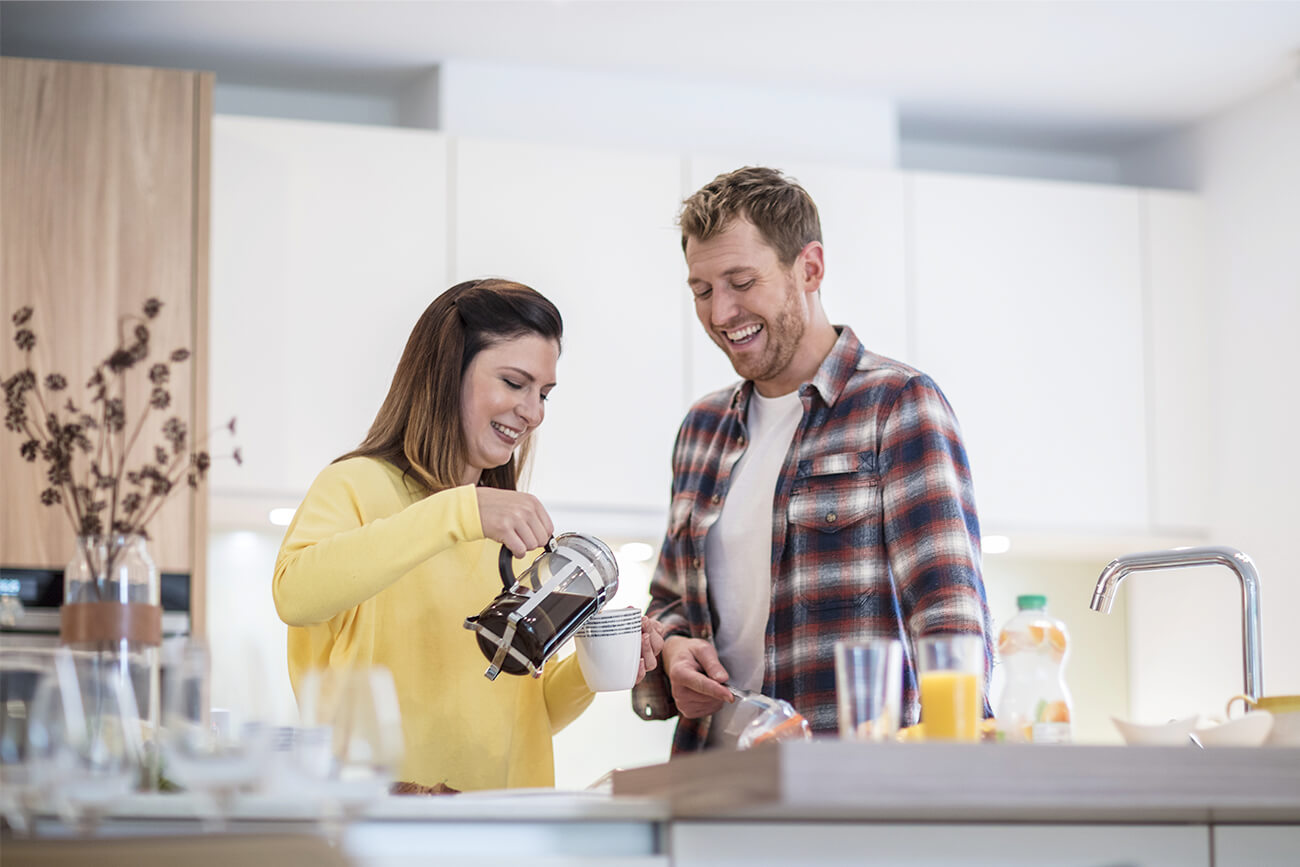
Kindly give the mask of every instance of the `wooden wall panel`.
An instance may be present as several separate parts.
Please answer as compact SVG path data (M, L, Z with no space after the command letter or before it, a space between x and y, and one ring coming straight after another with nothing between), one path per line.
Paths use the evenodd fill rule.
M151 361L182 345L198 352L196 335L206 336L206 240L207 223L196 216L206 208L207 122L198 122L197 111L210 112L211 78L181 71L7 58L0 59L0 303L4 340L0 353L0 372L7 375L24 362L11 340L13 311L28 303L36 309L33 323L39 342L33 358L39 376L55 370L67 376L76 397L94 365L115 347L121 315L138 312L146 298L159 297L166 305L152 325ZM46 465L21 461L18 437L5 430L0 438L0 561L4 566L53 568L65 564L74 548L72 527L63 513L39 504ZM187 492L175 494L150 526L152 554L163 571L193 572L196 562L196 499ZM171 382L173 409L150 416L138 457L160 440L161 422L173 413L183 415L194 433L207 397L205 368L177 369ZM129 373L128 419L137 419L149 396L143 370Z
M193 187L194 191L193 262L191 320L193 358L191 386L193 390L194 430L209 431L209 318L211 147L214 75L209 72L194 75L194 154ZM193 498L190 520L191 560L191 634L201 638L206 637L206 600L208 505L208 488L205 484ZM228 441L223 439L216 447L224 451Z

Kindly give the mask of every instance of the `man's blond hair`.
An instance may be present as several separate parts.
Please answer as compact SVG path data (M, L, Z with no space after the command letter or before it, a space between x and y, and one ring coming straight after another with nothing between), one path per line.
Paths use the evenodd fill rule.
M780 262L789 267L808 243L822 240L818 211L811 197L797 182L774 169L762 167L745 167L718 176L684 201L678 217L684 253L689 237L705 242L725 230L738 218L746 219L754 225L764 240L777 254Z

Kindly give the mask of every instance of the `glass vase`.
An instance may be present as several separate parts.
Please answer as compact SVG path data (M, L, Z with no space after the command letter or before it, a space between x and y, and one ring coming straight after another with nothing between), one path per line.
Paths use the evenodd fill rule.
M79 536L76 553L64 571L64 603L61 609L61 643L74 651L103 678L111 678L128 686L135 699L143 737L147 745L154 743L160 716L160 673L162 622L160 575L142 534L104 536ZM157 779L156 761L144 769L146 785Z

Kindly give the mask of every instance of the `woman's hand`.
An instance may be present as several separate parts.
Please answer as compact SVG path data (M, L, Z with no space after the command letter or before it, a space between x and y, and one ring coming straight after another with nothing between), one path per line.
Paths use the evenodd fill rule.
M504 544L516 558L522 558L531 550L544 547L554 533L553 523L539 500L531 494L489 487L476 487L476 491L479 514L484 536Z
M641 624L642 635L641 654L636 680L638 684L643 680L647 672L655 669L658 665L658 657L663 647L664 641L663 634L665 627L659 622L643 616Z

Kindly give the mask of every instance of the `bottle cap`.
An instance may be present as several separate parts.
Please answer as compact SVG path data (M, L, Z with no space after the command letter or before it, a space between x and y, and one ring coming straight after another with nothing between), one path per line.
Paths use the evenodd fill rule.
M1024 610L1044 609L1046 605L1046 597L1043 595L1019 595L1016 599L1017 605L1019 609Z

